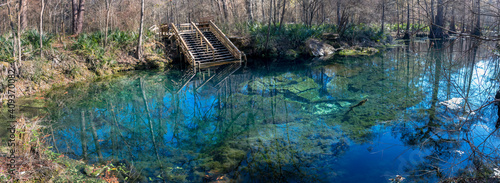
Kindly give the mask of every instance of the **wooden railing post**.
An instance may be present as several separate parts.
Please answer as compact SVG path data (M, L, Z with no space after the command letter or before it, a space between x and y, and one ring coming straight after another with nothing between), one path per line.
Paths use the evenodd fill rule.
M201 35L200 38L201 45L203 45L203 42L205 42L206 50L206 52L209 52L209 48L211 49L212 55L212 59L214 62L215 58L215 49L211 43L209 41L203 34L199 28L197 27L195 23L191 22L191 24L194 28L197 33Z
M191 52L189 51L189 47L187 45L185 41L180 34L180 33L174 24L172 22L171 26L175 36L176 36L178 41L179 41L179 45L183 51L186 58L192 65L195 65L195 59Z

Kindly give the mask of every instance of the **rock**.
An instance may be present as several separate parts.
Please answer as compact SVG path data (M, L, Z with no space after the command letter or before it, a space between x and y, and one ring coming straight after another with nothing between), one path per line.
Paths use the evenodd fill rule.
M329 103L321 103L314 106L314 114L317 115L325 115L332 114L341 110L339 108L337 105Z
M447 107L448 109L453 110L458 110L462 108L461 106L464 101L464 99L462 98L452 98L452 99L445 101L439 103L439 104Z
M318 57L322 57L334 54L336 50L334 47L317 39L311 38L306 41L306 48L309 53L314 56Z
M292 49L288 49L290 50L287 50L285 54L285 58L289 60L293 60L297 58L299 54L294 50Z
M245 48L251 46L251 39L248 37L243 37L231 36L233 37L229 37L230 41L238 48L240 49Z
M339 50L339 55L346 56L370 56L375 54L379 52L380 51L375 48L369 47L362 47L356 46L349 49L344 49L340 51Z
M321 37L323 40L334 41L338 39L339 35L334 33L323 33L321 36Z
M146 56L145 57L145 61L147 66L153 68L160 68L160 69L165 67L169 62L169 60L165 59L162 58L156 55L148 55Z
M104 168L97 167L91 166L86 166L84 169L85 174L91 177L97 177L103 173L104 169Z

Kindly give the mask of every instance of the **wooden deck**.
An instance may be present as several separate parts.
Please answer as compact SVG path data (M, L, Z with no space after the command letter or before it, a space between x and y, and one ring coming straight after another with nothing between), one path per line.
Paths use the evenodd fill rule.
M159 35L163 37L167 37L174 40L184 58L193 66L198 67L202 67L205 65L211 65L221 63L241 62L244 55L227 37L215 24L212 20L207 22L199 23L194 23L194 22L176 25L174 24L164 25L160 27Z

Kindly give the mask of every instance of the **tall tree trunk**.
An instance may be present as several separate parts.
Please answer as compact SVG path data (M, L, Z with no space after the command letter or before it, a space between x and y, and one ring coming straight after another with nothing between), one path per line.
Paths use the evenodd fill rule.
M341 16L340 12L341 6L340 0L337 0L337 13L336 11L337 17L337 26L340 27L341 21Z
M397 0L396 1L396 12L397 12L396 16L397 20L396 19L397 23L397 32L396 37L399 37L400 31L400 18L399 14L400 14L399 8L399 4Z
M437 3L437 13L433 23L432 23L430 32L429 37L432 38L443 38L444 36L443 30L442 27L444 26L443 7L443 0L438 0Z
M142 77L141 77L139 81L140 81L140 87L142 95L142 97L145 107L147 115L146 114L150 130L151 137L153 144L154 150L155 148L155 153L157 157L157 159L159 159L159 155L157 146L154 135L155 134L154 132L153 123L149 107L147 101L144 87L144 83Z
M142 43L143 27L144 11L144 0L141 0L141 8L140 21L139 36L137 50L137 59L141 59L142 57Z
M17 76L20 76L19 67L20 69L22 59L22 55L21 38L21 32L22 34L21 27L21 13L22 15L21 7L19 7L19 11L17 15L18 19L17 26L17 48L18 52L17 59L17 63L14 64L14 66L15 72ZM21 5L22 4L18 5L21 6Z
M27 12L28 0L20 0L20 16L21 32L22 32L26 29L28 24L27 17Z
M281 15L281 18L279 24L280 24L279 27L279 31L281 31L282 23L283 25L284 18L286 11L286 2L287 4L286 0L283 0L283 7Z
M105 25L106 23L105 28L105 38L104 47L106 47L107 46L109 26L109 19L111 4L111 0L107 0L105 1L106 5L106 18Z
M94 141L94 143L98 157L99 162L103 162L103 156L101 152L100 144L99 143L99 139L97 135L96 128L94 122L94 118L92 112L90 112L89 115L89 123L91 124L92 134Z
M254 20L252 8L253 4L253 2L252 2L253 0L245 0L246 7L247 11L248 20L249 22L253 22Z
M87 160L87 145L86 130L85 113L84 111L81 111L81 135L82 151L82 155L84 160Z
M82 32L84 20L85 4L85 0L80 0L78 15L77 28L76 34L78 35L79 34Z
M40 37L39 35L40 51L40 57L44 56L43 55L43 50L42 52L43 46L43 41L42 43L43 39L42 40L43 32L43 15L45 6L44 1L45 0L41 0L41 4L40 19L40 27L39 31Z
M410 2L409 4L408 0L407 1L407 23L404 37L402 38L405 39L410 39Z
M226 0L221 0L223 13L225 19L228 20L229 16L228 18L228 10L226 2Z
M380 32L384 33L385 29L384 31L385 27L384 29L385 17L385 0L382 0L382 10L381 23L381 27Z
M474 35L480 36L481 34L480 19L481 19L480 12L480 0L477 0L476 3L476 7L475 5L476 10L475 15L476 13L476 20L473 32Z
M451 13L452 15L449 27L449 34L454 34L455 31L456 33L455 22L455 15L454 10L456 9L452 8L452 12Z
M77 30L78 15L79 9L79 0L72 0L72 23L73 21L72 26L73 32L76 36Z
M272 8L273 0L268 1L271 3L269 3L270 5L269 11L268 24L268 28L265 44L265 48L267 51L268 47L269 40L270 34L271 23L272 15Z

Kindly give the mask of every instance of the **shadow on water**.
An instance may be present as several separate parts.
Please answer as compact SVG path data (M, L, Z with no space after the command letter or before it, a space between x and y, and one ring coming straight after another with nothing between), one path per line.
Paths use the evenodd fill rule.
M458 175L491 177L497 161L498 133L494 127L496 108L492 105L481 107L489 102L498 87L498 59L492 56L485 45L463 40L445 42L411 42L372 57L336 58L329 61L279 61L254 63L247 67L239 64L223 65L199 70L187 69L174 69L164 72L130 72L92 83L82 83L71 87L54 90L45 96L50 100L47 108L54 131L55 142L51 142L60 152L76 159L84 159L91 163L113 160L132 164L142 172L143 178L135 181L151 180L173 182L233 181L242 182L322 182L341 181L382 182L399 175L411 180L436 180ZM455 106L445 103L451 99L458 102Z

